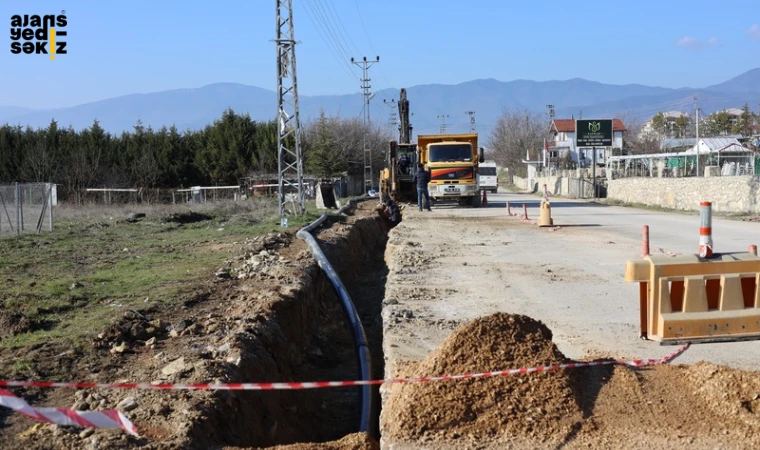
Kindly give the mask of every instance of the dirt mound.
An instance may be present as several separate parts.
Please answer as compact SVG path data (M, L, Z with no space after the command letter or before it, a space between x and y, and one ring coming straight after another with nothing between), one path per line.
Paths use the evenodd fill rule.
M93 341L93 346L97 348L113 348L118 347L123 349L116 351L122 354L128 344L140 343L144 343L164 332L166 324L159 319L153 320L142 313L138 311L127 311L119 320L107 326Z
M355 433L346 436L339 440L322 443L303 443L271 447L267 447L266 450L380 450L379 443L366 433Z
M547 373L392 386L393 393L389 398L382 414L388 414L389 433L404 440L455 439L460 437L495 438L509 436L524 436L539 440L569 433L574 422L579 416L580 410L573 398L571 382L566 372ZM552 333L544 324L525 316L499 313L477 319L460 327L423 361L411 367L411 376L439 376L563 363L568 361L552 342Z
M700 362L694 365L683 369L685 373L683 378L689 382L693 395L699 398L716 413L724 416L733 418L746 423L756 429L760 431L760 376L755 372L742 371L706 362Z
M621 366L605 365L548 373L425 383L392 385L383 411L384 435L395 441L438 446L449 442L455 448L469 448L469 444L491 443L496 448L633 448L662 449L678 447L702 448L759 448L760 439L760 374L702 362L692 366L662 365L636 369ZM551 341L552 333L544 324L524 316L499 313L477 319L460 327L425 359L417 363L400 364L404 376L438 376L547 365L569 362Z

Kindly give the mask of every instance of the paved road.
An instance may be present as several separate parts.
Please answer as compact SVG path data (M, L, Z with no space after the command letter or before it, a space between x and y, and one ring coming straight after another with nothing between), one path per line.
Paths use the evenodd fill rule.
M700 219L698 212L662 212L606 205L589 201L550 197L553 217L556 225L592 225L601 226L601 231L632 242L641 243L641 225L648 225L650 230L650 245L652 249L659 247L671 252L682 253L696 253L698 248ZM712 217L714 252L745 252L750 244L760 245L760 223L744 222ZM541 199L535 195L498 193L489 196L489 207L506 207L506 200L518 204L521 212L522 203L526 203L530 219L537 219Z
M514 202L513 212L520 212L525 202L531 220L538 220L540 196L500 192L489 196L488 206L479 209L438 205L432 212L418 212L414 206L406 208L404 222L391 232L387 261L391 269L386 286L384 349L390 376L398 359L423 359L450 332L440 321L462 321L498 311L522 314L541 320L549 326L561 351L571 358L605 357L626 358L663 356L675 348L639 339L638 284L624 282L626 260L641 258L641 225L650 225L651 252L695 254L698 248L699 215L651 211L558 198L552 199L552 214L557 230L542 228L506 215L506 201ZM691 363L702 360L757 371L760 358L760 341L694 345L678 362ZM714 251L743 252L751 244L760 244L760 224L722 219L713 217ZM398 319L405 311L413 311L415 320ZM425 255L415 264L414 255Z

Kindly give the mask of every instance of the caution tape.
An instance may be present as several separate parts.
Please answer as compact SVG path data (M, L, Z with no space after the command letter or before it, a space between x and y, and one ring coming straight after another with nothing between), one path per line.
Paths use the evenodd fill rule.
M370 385L377 385L389 383L414 383L490 377L552 371L606 365L620 365L635 368L667 363L683 353L691 344L687 343L668 356L656 359L610 360L598 360L586 362L577 362L553 365L454 375L386 379L366 380L296 382L240 383L195 383L191 384L173 383L101 383L79 382L19 381L0 380L0 387L68 388L83 389L140 389L163 390L292 390Z
M609 365L618 365L635 368L669 363L688 349L691 343L687 343L669 355L656 359L612 360L598 360L587 362L580 362L456 375L398 378L382 380L321 381L309 382L243 383L195 383L191 384L169 383L102 383L80 382L18 381L0 380L0 387L100 389L141 389L164 390L295 390L321 388L372 385L391 383L415 383L482 378L511 375L558 371L569 369ZM88 411L47 407L36 408L4 389L0 389L0 406L4 406L38 421L65 426L124 429L130 435L138 436L136 427L118 410Z
M123 429L131 435L138 436L136 427L118 410L91 411L81 411L70 409L47 407L33 407L24 400L4 389L0 389L0 406L4 406L38 421L65 426L73 426L99 428Z

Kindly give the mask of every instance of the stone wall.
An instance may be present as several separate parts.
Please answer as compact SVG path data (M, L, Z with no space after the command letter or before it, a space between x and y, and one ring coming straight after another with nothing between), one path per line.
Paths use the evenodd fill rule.
M608 180L607 199L629 203L634 203L680 210L687 210L698 211L700 201L712 201L712 211L727 213L760 213L760 179L752 176L728 176L724 177L692 178L629 178Z
M591 173L590 169L579 169L573 170L553 171L551 175L539 175L530 179L514 176L513 179L513 184L521 190L542 193L544 184L546 184L547 189L552 196L568 196L570 192L570 186L571 180L583 179L587 180L591 180ZM593 189L591 183L584 183L583 186L586 192L585 196L590 197L593 195ZM604 169L597 169L597 175L601 177L606 176Z

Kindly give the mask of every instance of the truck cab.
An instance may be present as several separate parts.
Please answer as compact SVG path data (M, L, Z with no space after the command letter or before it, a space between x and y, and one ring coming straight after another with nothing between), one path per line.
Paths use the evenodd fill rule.
M417 144L420 155L420 162L425 165L431 176L431 180L428 186L430 197L435 202L457 201L460 205L480 206L480 191L478 187L477 172L478 164L483 161L483 150L477 146L478 142L478 134L418 135Z

